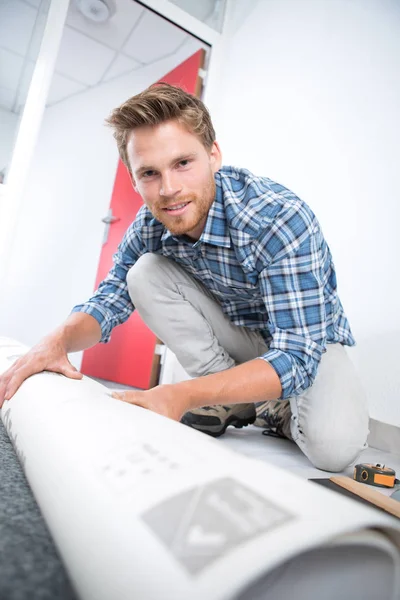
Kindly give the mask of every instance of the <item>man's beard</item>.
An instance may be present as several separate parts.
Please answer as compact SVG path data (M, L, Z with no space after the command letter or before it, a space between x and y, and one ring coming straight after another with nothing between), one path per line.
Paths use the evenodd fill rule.
M169 214L163 210L164 207L157 208L153 207L151 211L155 218L161 222L173 235L184 235L189 233L198 227L201 223L206 221L209 210L214 200L216 187L213 175L200 194L190 194L175 199L169 204L182 204L190 201L188 209L188 214L184 214L175 216Z

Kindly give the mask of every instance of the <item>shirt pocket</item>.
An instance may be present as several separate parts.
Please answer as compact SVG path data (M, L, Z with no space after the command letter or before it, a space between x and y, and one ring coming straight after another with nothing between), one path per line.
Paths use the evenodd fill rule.
M245 301L253 303L257 301L260 297L260 294L258 284L255 284L247 280L239 281L233 281L222 275L214 273L211 274L206 283L207 288L222 301L225 300L231 302L235 300L240 301Z

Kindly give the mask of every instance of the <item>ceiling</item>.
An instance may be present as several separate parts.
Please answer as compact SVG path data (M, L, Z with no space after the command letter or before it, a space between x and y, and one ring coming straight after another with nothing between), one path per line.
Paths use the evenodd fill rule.
M194 17L220 32L222 28L225 8L225 0L169 0Z
M179 28L133 0L114 0L117 12L105 23L95 23L84 17L78 9L75 0L71 0L48 100L49 106L97 85L127 74L175 53L188 43L193 51L206 46ZM49 0L0 0L0 107L18 114L24 103L38 52L47 14ZM204 21L212 8L215 0L205 0L202 4Z

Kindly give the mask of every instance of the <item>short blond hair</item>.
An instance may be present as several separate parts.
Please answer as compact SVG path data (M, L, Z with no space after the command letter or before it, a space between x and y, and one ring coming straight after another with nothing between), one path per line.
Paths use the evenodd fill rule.
M200 99L176 86L162 82L153 85L136 95L130 98L120 106L114 110L106 120L107 124L113 128L120 156L127 168L131 171L127 154L127 142L129 133L139 126L154 126L170 120L175 120L185 125L193 134L197 136L207 149L211 149L212 145L215 140L215 133L208 109Z

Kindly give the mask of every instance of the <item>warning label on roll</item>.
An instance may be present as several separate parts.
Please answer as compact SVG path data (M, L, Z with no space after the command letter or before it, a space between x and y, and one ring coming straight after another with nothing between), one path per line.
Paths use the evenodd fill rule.
M183 566L194 576L219 557L244 542L291 520L293 516L265 499L249 488L231 478L223 478L206 485L196 487L175 496L159 504L143 514L142 519L170 550Z

